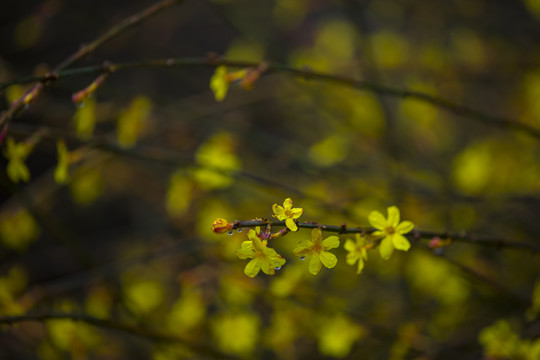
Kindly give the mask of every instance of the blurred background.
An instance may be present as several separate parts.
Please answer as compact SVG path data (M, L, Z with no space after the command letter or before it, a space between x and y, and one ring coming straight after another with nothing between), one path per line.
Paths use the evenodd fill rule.
M0 354L3 359L167 359L212 358L218 355L201 352L199 345L229 357L265 359L346 358L389 359L537 359L540 355L540 288L538 255L525 251L456 243L434 253L423 240L385 262L373 250L361 276L345 262L346 250L336 248L337 266L314 277L292 253L299 240L311 237L308 230L290 234L270 244L288 261L273 277L261 274L252 280L242 273L247 262L234 255L248 231L217 235L210 230L213 219L243 220L272 217L271 206L289 197L305 211L300 220L336 225L368 226L368 213L394 205L421 230L460 232L540 245L540 141L531 135L461 117L412 98L398 98L313 79L307 80L276 72L261 77L250 92L232 83L224 101L218 103L208 85L215 69L201 66L125 70L111 75L92 97L79 106L72 104L71 95L89 85L97 76L60 77L9 127L9 136L20 142L44 128L46 132L26 160L31 181L15 183L6 175L7 158L0 158L0 315L74 313L171 335L180 342L64 320L28 322L0 328ZM317 0L201 1L187 0L158 14L101 47L73 67L161 58L204 57L209 53L223 54L227 59L275 62L424 93L540 129L540 1L470 0L433 1L419 0ZM0 15L0 82L45 72L125 18L151 5L153 1L81 2L50 0L6 3ZM58 139L63 139L71 155L68 180L55 182ZM30 86L16 84L0 92L3 111Z

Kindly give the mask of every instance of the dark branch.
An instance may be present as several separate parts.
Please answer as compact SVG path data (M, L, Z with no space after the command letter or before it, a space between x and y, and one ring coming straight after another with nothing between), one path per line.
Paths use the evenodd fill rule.
M5 324L10 325L22 322L43 322L49 320L56 320L63 319L83 322L98 327L122 332L149 340L158 342L175 343L185 346L197 354L205 355L213 358L224 359L235 359L232 356L226 355L214 350L207 346L195 344L178 336L162 332L129 325L116 322L106 319L100 319L84 314L56 313L45 313L41 314L29 314L17 316L6 316L0 317L0 324Z
M516 242L501 238L481 237L472 235L465 233L452 233L414 230L406 236L412 239L432 239L437 237L441 239L449 239L453 241L462 242L497 248L509 248L528 251L535 253L540 252L540 246L530 243L520 242ZM304 228L308 229L319 228L324 231L335 232L341 234L369 234L376 230L368 227L348 227L341 225L329 225L312 222L297 222L298 228ZM246 221L235 221L233 229L248 227L254 227L259 226L263 227L267 225L285 227L285 221L253 220Z
M265 74L275 72L288 73L302 78L332 82L350 87L372 92L384 96L413 99L436 106L458 116L470 119L486 125L520 132L540 140L540 130L512 119L492 115L470 107L458 104L446 99L416 91L396 88L367 81L356 79L346 76L324 73L304 68L300 69L280 64L268 63L268 68ZM16 80L0 83L0 90L10 85L28 83L38 81L42 84L61 78L92 74L99 74L137 68L198 67L215 67L222 65L238 68L259 66L258 62L227 60L214 56L210 56L206 58L180 58L158 59L115 64L107 63L101 65L64 70L38 77L27 77ZM2 118L0 118L0 124L2 124Z
M67 58L55 67L53 71L37 80L36 77L25 79L35 79L31 82L40 81L18 99L12 103L8 110L7 110L0 115L0 132L2 132L9 123L13 117L25 109L25 107L35 100L43 88L47 86L60 77L60 72L79 60L91 53L97 48L107 42L140 23L144 20L173 5L184 0L164 0L151 6L139 13L131 16L116 25L110 29L103 35L88 44L81 46L80 49ZM6 86L0 85L0 90Z

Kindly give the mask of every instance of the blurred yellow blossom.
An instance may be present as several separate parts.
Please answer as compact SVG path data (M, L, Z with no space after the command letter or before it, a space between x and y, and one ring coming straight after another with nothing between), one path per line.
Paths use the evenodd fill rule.
M55 170L54 175L55 182L59 184L66 184L69 180L69 174L68 170L70 161L70 155L67 148L66 143L62 140L57 141L58 164Z
M286 198L283 204L283 207L275 204L273 206L274 217L281 221L285 220L286 225L289 230L297 232L298 228L294 220L300 217L303 213L304 209L302 208L292 208L294 202L290 198Z
M410 248L410 242L402 235L409 232L414 228L414 224L409 221L404 221L400 223L400 213L398 207L392 206L387 209L388 215L387 220L380 212L374 211L371 212L368 218L369 221L372 226L377 229L372 235L383 238L380 245L379 249L381 257L386 260L389 259L395 249L406 251Z
M24 162L28 156L31 150L31 148L27 143L23 142L16 143L14 139L10 137L7 140L7 146L4 152L4 156L9 160L7 167L7 173L9 177L14 183L18 183L20 181L28 182L30 179L30 173L28 168Z
M257 235L255 231L251 229L248 234L250 241L245 241L241 244L241 248L236 251L236 255L241 259L246 259L250 258L252 259L246 266L244 272L248 277L255 277L261 269L265 273L269 275L275 274L275 270L280 268L287 261L277 253L275 250L266 246L267 242L266 240L262 241Z
M227 68L223 65L217 67L210 81L210 87L214 94L216 101L222 101L225 97L227 93L229 84L227 80Z
M322 233L320 229L316 228L312 230L312 240L302 240L293 251L294 255L304 258L309 255L309 272L314 275L317 275L320 271L323 265L328 268L332 268L337 264L337 260L336 256L328 251L327 250L339 247L340 242L338 236L331 236L322 241Z
M344 246L348 252L346 260L347 264L353 265L358 261L357 274L361 273L364 267L364 262L367 261L367 250L371 245L368 243L365 235L356 234L356 243L348 238Z

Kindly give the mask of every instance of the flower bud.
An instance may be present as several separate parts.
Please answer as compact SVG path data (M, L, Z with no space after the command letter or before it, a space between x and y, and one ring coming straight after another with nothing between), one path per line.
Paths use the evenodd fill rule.
M226 219L218 218L212 224L212 231L215 233L223 233L228 232L232 230L234 224L233 223L229 223Z
M435 237L431 239L428 244L428 247L432 249L436 249L441 248L447 246L451 244L451 240L449 239L442 239L439 237Z

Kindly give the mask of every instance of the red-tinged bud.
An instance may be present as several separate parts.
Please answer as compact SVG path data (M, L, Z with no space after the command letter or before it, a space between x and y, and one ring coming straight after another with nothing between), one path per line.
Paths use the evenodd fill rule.
M109 72L106 72L101 75L92 82L89 86L82 90L72 95L72 102L76 104L82 103L104 83L105 79L109 76Z
M26 95L25 93L23 100L23 104L27 105L33 102L40 90L40 87L38 86L34 86Z
M267 62L264 62L255 67L248 69L245 75L241 81L240 84L244 89L248 90L252 89L254 82L267 70L269 66Z
M428 246L430 248L435 249L443 247L450 245L451 241L451 239L444 239L444 240L438 237L434 237L429 241Z
M234 223L229 223L226 219L218 218L212 224L212 231L216 233L223 233L232 231Z

